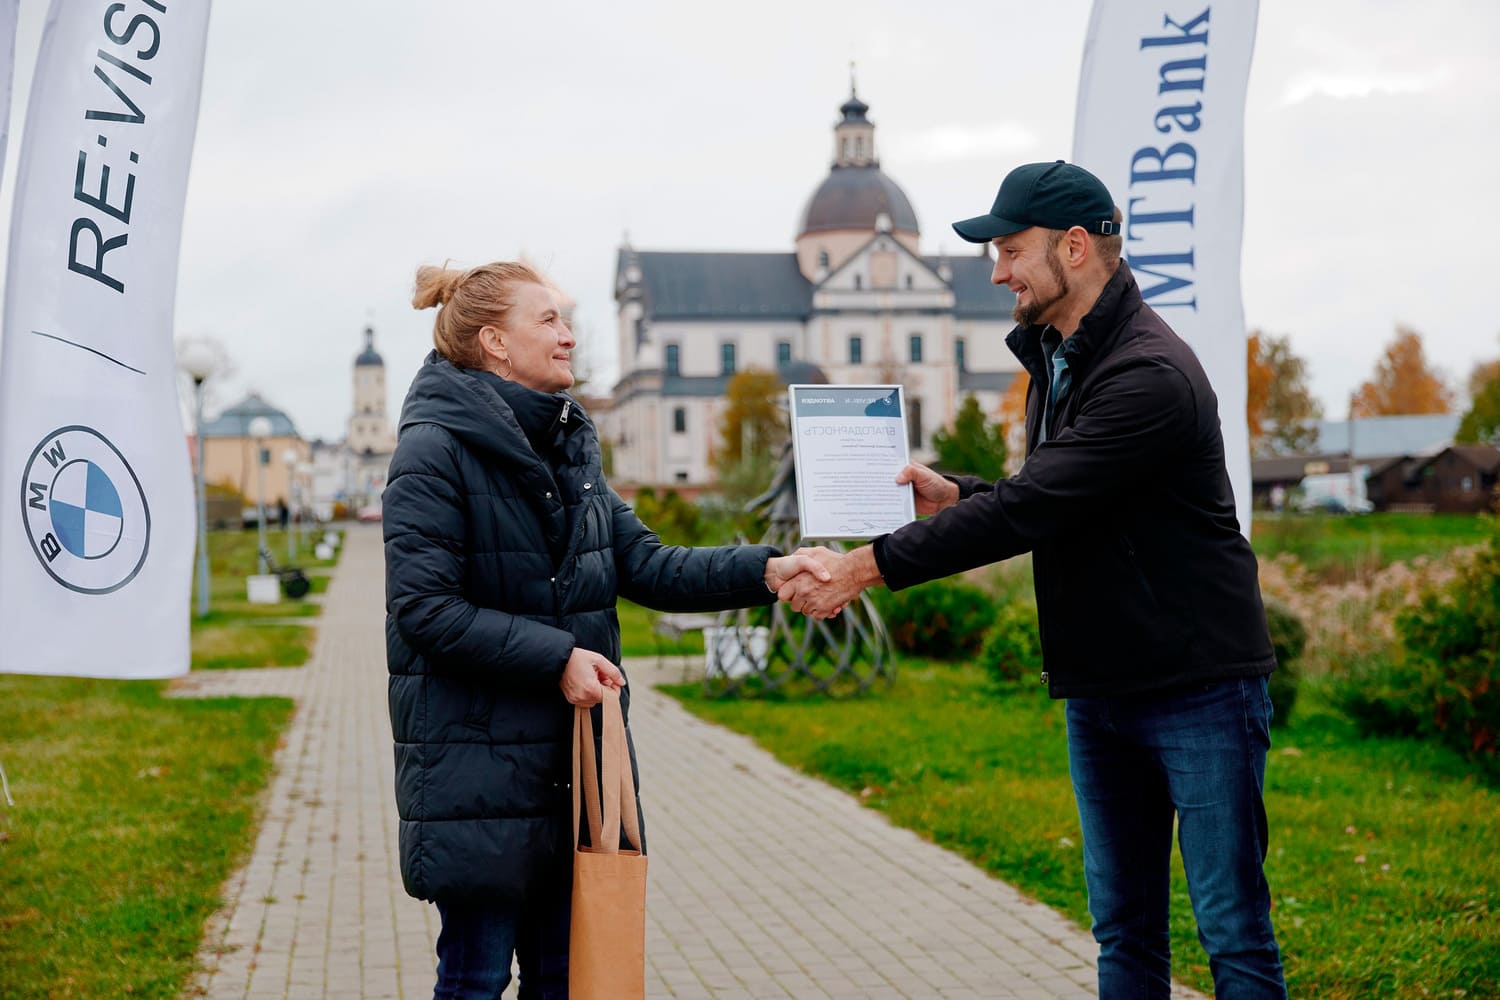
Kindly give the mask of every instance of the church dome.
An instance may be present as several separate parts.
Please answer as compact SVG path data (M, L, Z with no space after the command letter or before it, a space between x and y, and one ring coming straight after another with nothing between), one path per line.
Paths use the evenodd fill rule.
M383 360L381 356L373 347L373 327L368 326L364 329L365 345L363 350L356 358L354 363L356 367L369 366L383 366Z
M886 215L891 230L918 233L919 227L915 213L903 190L874 164L861 166L835 166L807 203L802 218L798 235L829 230L876 230L879 216Z
M797 238L813 233L836 231L875 231L885 229L915 236L919 234L917 218L906 195L896 183L881 171L875 147L875 126L868 116L869 106L855 95L851 80L851 94L840 108L841 119L834 128L834 157L829 174L805 205Z

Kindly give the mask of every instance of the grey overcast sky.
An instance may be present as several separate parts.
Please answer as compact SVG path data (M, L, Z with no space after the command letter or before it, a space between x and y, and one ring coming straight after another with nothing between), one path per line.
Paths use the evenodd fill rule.
M386 360L392 416L429 345L432 316L408 305L416 266L451 259L463 265L527 254L576 297L584 366L603 392L615 374L613 268L623 233L639 248L790 251L803 204L828 171L832 128L856 60L859 96L870 104L883 169L905 189L920 219L924 252L967 253L947 224L986 209L1003 174L1017 163L1068 156L1088 0L787 2L496 3L491 0L259 2L220 0L213 11L196 151L187 200L177 307L177 335L210 335L224 344L236 368L212 396L220 408L254 389L288 412L306 437L341 438L351 400L351 363L368 321ZM1491 255L1500 132L1500 5L1482 0L1263 0L1248 99L1243 291L1248 325L1290 336L1330 417L1342 414L1350 391L1369 374L1398 321L1420 329L1431 356L1459 386L1477 360L1500 356ZM45 2L22 0L10 149L3 190L7 225L11 182ZM1203 5L1163 1L1163 9L1193 16Z

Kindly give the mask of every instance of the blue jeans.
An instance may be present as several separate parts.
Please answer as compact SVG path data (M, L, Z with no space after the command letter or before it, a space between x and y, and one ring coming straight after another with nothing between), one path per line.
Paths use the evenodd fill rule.
M513 953L519 961L519 997L523 1000L567 1000L570 926L570 894L566 885L541 900L464 906L436 903L443 923L436 947L439 960L434 1000L499 1000L510 981Z
M1082 829L1089 908L1100 949L1098 968L1099 994L1104 1000L1168 998L1171 986L1168 920L1171 842L1174 815L1199 938L1208 955L1218 1000L1284 999L1287 994L1270 916L1270 892L1263 873L1268 834L1262 795L1271 710L1264 677L1217 682L1159 695L1069 699L1066 711L1071 773Z

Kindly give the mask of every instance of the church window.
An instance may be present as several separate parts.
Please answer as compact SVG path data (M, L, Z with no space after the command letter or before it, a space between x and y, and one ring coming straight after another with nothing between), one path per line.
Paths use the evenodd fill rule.
M788 341L781 341L777 343L777 362L778 366L784 366L789 364L792 360L792 344Z
M673 429L674 433L686 433L687 420L686 409L683 407L676 407L673 411Z
M721 346L721 375L733 375L736 370L736 346L734 342L724 342Z
M920 399L913 399L909 401L908 416L909 447L913 450L920 450L922 446L923 435L922 420L922 404Z
M863 158L864 148L863 137L856 137L855 142L855 151L856 158Z
M857 273L853 275L854 290L862 290L863 286L863 280L862 275Z
M955 360L957 368L961 372L966 371L966 341L962 338L956 338L954 343L955 349Z
M862 336L858 334L854 334L849 337L848 346L848 356L850 364L862 364Z
M680 374L680 345L676 344L667 344L665 347L665 374L674 376Z
M912 274L909 273L905 275L905 286L908 290L914 288L914 278Z
M829 253L825 250L820 250L818 256L818 262L819 268L825 270L830 267L830 258Z
M923 338L921 333L912 333L909 338L909 358L912 363L922 363L923 359Z

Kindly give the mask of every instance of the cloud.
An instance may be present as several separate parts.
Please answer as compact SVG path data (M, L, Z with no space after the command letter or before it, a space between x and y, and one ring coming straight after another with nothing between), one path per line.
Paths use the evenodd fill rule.
M1301 74L1289 82L1280 100L1283 106L1293 106L1320 96L1341 100L1361 99L1376 96L1389 96L1423 93L1444 88L1454 77L1453 71L1446 66L1420 73L1339 73L1317 72Z
M1006 122L987 126L970 126L954 124L940 125L916 133L884 140L883 145L903 159L926 162L945 162L1015 154L1035 148L1040 140L1034 130L1019 124Z

